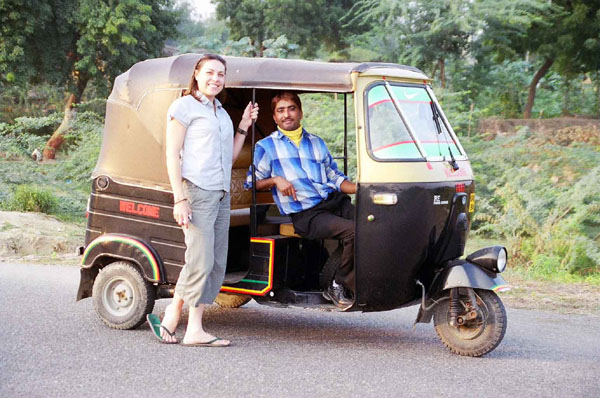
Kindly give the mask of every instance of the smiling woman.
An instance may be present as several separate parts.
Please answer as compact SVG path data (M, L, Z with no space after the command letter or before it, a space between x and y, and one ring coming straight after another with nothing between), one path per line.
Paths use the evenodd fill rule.
M226 62L221 56L206 53L196 63L188 87L183 96L172 103L167 113L166 152L166 163L174 199L173 215L175 220L183 229L186 244L185 263L177 281L173 301L167 308L162 323L151 314L147 317L153 333L162 343L177 343L174 333L181 314L183 303L187 302L190 308L187 329L182 344L192 346L202 345L229 346L229 340L218 339L204 331L202 324L204 306L213 303L224 280L227 260L230 214L230 191L232 165L242 149L248 130L258 113L258 107L250 103L246 107L234 138L233 122L217 98L225 86Z

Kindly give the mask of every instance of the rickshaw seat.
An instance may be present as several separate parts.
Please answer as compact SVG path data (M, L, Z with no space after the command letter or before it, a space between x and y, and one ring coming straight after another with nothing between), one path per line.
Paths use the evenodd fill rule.
M291 217L287 216L279 215L278 216L272 215L267 215L264 220L264 224L278 225L279 234L284 236L295 237L300 237L295 231L294 227L291 221Z
M238 158L232 168L230 194L231 198L230 227L235 227L239 226L250 225L250 208L252 201L252 195L251 191L246 191L243 186L246 179L246 175L251 161L251 146L247 140Z
M250 225L250 209L248 206L247 208L231 209L230 216L230 227L234 227L246 225Z
M279 229L280 235L294 237L300 237L299 235L295 233L295 231L294 227L292 223L282 223L284 224L280 224Z
M230 193L231 199L231 208L234 209L249 208L252 202L252 193L248 190L244 190L243 185L246 179L246 174L248 170L248 166L244 167L236 168L232 168ZM239 162L236 162L237 167Z

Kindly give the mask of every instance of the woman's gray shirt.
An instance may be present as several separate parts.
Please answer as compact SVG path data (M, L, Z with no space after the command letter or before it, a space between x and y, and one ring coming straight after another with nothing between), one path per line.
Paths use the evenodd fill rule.
M215 98L216 113L212 103L203 95L198 100L189 94L174 101L168 109L167 120L175 119L187 128L182 151L181 169L183 178L191 182L195 185L206 190L219 190L230 191L234 133L232 120L219 101Z

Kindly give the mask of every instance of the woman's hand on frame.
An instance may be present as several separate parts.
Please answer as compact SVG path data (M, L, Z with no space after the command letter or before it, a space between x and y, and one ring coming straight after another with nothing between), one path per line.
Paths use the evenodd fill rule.
M244 130L248 131L253 121L256 121L258 116L259 108L258 104L249 102L244 111L242 117L239 127Z

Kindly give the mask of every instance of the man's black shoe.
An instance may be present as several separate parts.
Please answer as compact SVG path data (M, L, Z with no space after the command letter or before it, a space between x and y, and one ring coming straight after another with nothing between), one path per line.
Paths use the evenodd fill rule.
M328 300L333 302L338 308L345 309L350 308L353 304L353 299L346 297L344 292L344 288L340 285L335 284L331 284L327 290L323 291L323 297Z

